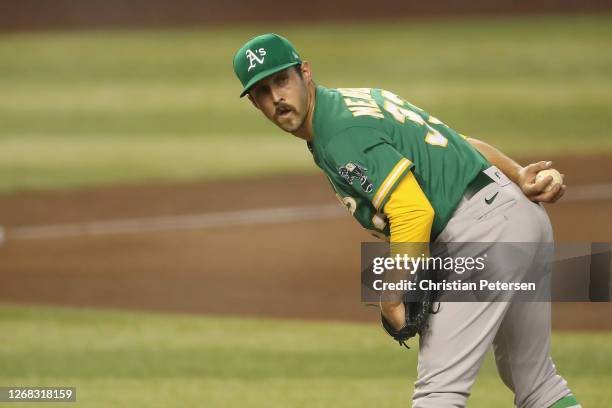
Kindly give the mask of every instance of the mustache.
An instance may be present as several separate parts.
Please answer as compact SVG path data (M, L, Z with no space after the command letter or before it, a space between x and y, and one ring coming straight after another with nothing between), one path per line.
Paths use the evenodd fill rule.
M275 114L278 115L282 112L285 111L295 111L294 107L288 104L281 102L276 107Z

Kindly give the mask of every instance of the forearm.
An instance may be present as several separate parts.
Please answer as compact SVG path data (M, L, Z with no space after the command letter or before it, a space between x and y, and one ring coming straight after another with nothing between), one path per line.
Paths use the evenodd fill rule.
M557 201L562 197L566 190L566 186L561 183L557 183L549 189L546 189L553 180L550 176L542 178L540 181L536 181L536 176L540 171L552 168L552 161L542 161L530 164L524 167L513 160L494 147L482 141L472 138L466 138L490 163L499 169L512 181L519 186L528 199L535 202L553 203Z
M467 140L471 144L493 165L499 169L509 178L515 183L519 185L519 173L522 168L522 166L496 148L487 143L474 138L468 137Z

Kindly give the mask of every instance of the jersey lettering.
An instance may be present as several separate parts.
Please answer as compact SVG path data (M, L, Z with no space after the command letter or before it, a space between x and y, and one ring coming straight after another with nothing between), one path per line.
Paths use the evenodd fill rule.
M349 107L349 109L352 113L354 117L363 116L369 116L382 119L383 117L384 119L384 114L377 108L379 107L374 108L370 107L355 106L353 107Z
M380 119L384 118L384 116L373 97L371 95L371 88L341 88L337 90L345 97L344 102L354 117L363 116L369 116Z
M346 105L349 107L354 106L363 106L367 107L378 108L378 106L374 100L356 100L348 98L344 99Z
M372 99L371 96L371 88L338 88L338 90L343 96L352 98L363 99Z
M348 196L344 197L342 197L338 194L336 194L337 197L342 204L346 207L349 212L351 216L353 216L357 208L357 204L356 200L352 197Z

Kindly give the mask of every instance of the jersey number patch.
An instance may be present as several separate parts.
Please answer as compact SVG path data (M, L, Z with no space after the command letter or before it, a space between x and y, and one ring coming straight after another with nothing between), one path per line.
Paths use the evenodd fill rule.
M431 126L417 113L404 107L408 103L394 93L387 91L383 91L381 95L385 98L385 102L383 108L393 116L399 123L404 124L407 119L419 125L426 127L428 131L425 137L425 142L431 145L445 147L448 145L448 139ZM439 124L442 122L434 118L430 118L432 123Z

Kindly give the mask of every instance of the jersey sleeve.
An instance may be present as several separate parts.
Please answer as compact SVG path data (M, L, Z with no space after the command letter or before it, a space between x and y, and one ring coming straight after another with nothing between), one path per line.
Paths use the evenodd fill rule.
M430 242L431 229L435 213L432 207L413 174L409 172L398 185L391 195L384 209L384 211L390 223L390 232L391 236L390 241L393 243L405 243L407 242L418 243Z
M391 145L387 136L379 130L366 127L349 128L334 136L325 149L325 157L328 165L336 171L346 185L358 196L367 199L378 211L382 211L391 193L402 179L413 166L412 162L402 155Z

